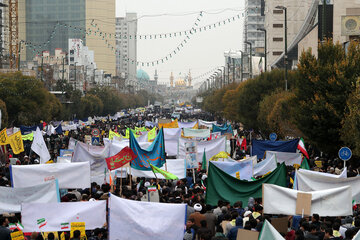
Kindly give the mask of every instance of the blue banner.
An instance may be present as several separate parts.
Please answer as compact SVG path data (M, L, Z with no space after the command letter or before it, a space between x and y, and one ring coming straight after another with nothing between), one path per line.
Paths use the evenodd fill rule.
M162 167L166 160L165 150L164 137L163 128L161 128L161 129L151 145L145 150L141 148L133 134L131 130L130 133L130 147L133 151L135 153L136 157L132 162L131 160L131 167L132 167L139 170L151 170L149 163L157 167Z
M213 123L212 130L214 132L221 132L222 135L226 133L230 133L233 134L233 132L232 128L230 124L228 126L227 123L226 123L222 126L220 126L220 127L214 124Z
M251 156L253 156L257 155L257 159L261 159L264 157L265 151L270 151L287 152L291 152L295 153L298 145L299 139L293 139L295 140L287 141L280 141L260 140L252 140L252 147Z
M59 125L55 128L56 133L58 134L62 134L63 133L62 126L61 124Z
M32 126L28 127L30 126L25 126L21 125L20 128L21 133L22 135L26 135L32 133L32 131L36 131L37 127L39 127L41 131L42 129L43 131L43 124L39 124L39 125Z

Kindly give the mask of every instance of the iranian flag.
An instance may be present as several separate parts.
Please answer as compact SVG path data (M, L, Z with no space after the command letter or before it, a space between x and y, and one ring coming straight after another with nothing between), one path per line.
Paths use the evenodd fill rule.
M300 153L303 153L306 158L309 159L309 156L305 147L305 144L303 139L302 137L299 141L297 148L298 149L302 152Z

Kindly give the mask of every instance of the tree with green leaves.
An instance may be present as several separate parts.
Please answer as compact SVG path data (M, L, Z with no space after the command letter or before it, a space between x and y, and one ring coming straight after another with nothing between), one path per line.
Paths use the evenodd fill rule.
M347 55L342 45L338 43L334 44L331 40L319 44L317 59L310 50L303 52L298 66L298 70L301 76L297 82L295 91L296 99L296 109L295 114L296 124L301 132L306 136L307 140L314 144L321 150L335 155L342 144L341 137L341 123L344 118L346 111L346 103L350 94L354 88L356 80L360 73L360 49L358 43L352 42L349 47Z

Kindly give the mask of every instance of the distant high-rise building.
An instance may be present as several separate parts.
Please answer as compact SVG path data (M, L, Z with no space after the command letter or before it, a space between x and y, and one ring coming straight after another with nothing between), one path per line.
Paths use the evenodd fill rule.
M35 55L48 50L52 55L56 48L61 48L68 53L68 43L69 39L81 39L89 49L94 51L94 58L98 68L103 70L108 74L116 75L115 46L115 0L53 0L49 1L43 0L18 0L19 14L19 39L27 42L25 50L21 50L21 60L32 60Z
M120 17L116 18L116 49L118 50L118 54L116 56L116 74L121 77L125 78L125 82L126 86L128 85L135 86L137 80L136 76L137 72L137 42L136 38L137 30L137 13L126 13L126 17Z
M244 33L244 40L249 42L252 44L252 48L253 54L263 54L264 50L264 42L265 44L264 32L259 31L258 28L264 28L264 24L265 18L263 12L264 4L264 0L247 0L245 4L245 8ZM248 47L245 43L245 50Z

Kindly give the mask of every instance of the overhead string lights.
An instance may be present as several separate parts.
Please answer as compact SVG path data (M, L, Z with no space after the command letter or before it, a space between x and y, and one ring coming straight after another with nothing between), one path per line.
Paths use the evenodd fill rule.
M183 40L172 51L167 54L162 58L150 61L136 61L135 59L131 59L121 53L116 47L111 44L111 42L114 42L114 35L101 31L94 19L92 21L90 25L94 28L94 26L98 28L94 30L90 28L86 29L68 24L58 22L54 27L46 42L41 43L37 44L27 41L21 40L23 44L35 53L36 52L39 54L46 49L55 36L58 28L72 29L79 32L79 34L84 40L86 37L86 35L91 36L89 35L96 36L103 40L108 48L115 52L115 54L120 55L123 60L128 62L132 64L136 64L142 66L153 66L157 65L162 64L169 60L181 50L189 41L192 35L197 34L204 31L216 29L218 27L235 21L241 18L244 15L238 14L232 17L224 19L215 23L206 25L200 27L199 24L203 16L203 12L200 12L195 21L191 29L189 30L177 32L156 34L142 35L134 35L120 36L116 39L134 39L132 38L141 39L157 39L168 38L183 37Z
M212 74L222 66L218 66L214 68L212 68L212 69L197 76L192 78L193 81L200 79L202 79L207 76L211 74Z
M91 24L91 25L94 29L95 30L91 29L89 31L103 35L108 38L127 39L148 40L152 40L168 38L172 38L181 37L195 33L201 32L214 29L225 25L243 17L244 17L244 13L240 14L238 14L233 16L211 24L206 25L199 27L198 25L193 29L174 32L161 33L149 34L139 34L135 35L121 34L114 34L103 32L98 25L94 19Z

